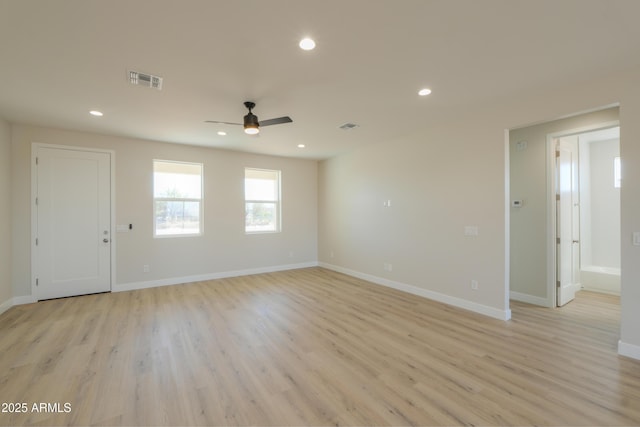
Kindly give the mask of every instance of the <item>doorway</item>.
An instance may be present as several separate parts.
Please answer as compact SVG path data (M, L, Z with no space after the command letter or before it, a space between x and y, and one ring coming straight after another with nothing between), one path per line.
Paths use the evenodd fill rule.
M507 206L509 219L508 229L509 235L509 299L546 307L557 307L557 249L556 175L555 170L556 164L554 139L566 138L619 126L619 108L614 106L556 120L510 129L508 137L509 160L508 177L509 181ZM570 243L576 247L566 259L571 259L574 255L579 261L580 270L573 273L580 288L584 287L584 279L590 275L582 268L588 253L585 244L590 238L584 231L591 229L585 215L591 211L578 207L576 211L578 229L571 236ZM589 200L584 194L585 184L579 181L585 178L588 162L580 157L589 152L584 149L582 140L586 137L581 135L578 144L578 161L583 164L582 175L578 169L578 179L573 178L584 192L575 197L584 207ZM610 223L609 230L614 229L619 239L620 227ZM602 207L602 203L592 202L591 206L597 208ZM574 245L573 240L579 241Z
M112 278L112 156L112 152L80 150L76 148L33 144L32 181L33 203L32 210L32 291L37 300L56 298L110 291Z
M549 204L550 230L548 247L555 269L549 273L548 293L553 299L551 306L562 306L573 300L576 293L582 289L620 295L620 175L619 126L608 124L570 132L564 132L547 135L548 149L552 159L549 169L550 197Z
M621 292L621 224L620 199L621 183L620 140L620 128L616 126L579 135L581 175L580 176L581 209L580 220L580 243L581 251L580 268L582 289L619 296Z

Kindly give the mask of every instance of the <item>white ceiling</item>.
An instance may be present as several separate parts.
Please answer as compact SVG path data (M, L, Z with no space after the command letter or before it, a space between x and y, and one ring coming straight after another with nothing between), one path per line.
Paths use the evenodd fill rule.
M325 158L359 146L392 140L397 136L417 132L429 124L463 110L578 79L590 79L623 68L640 65L640 0L597 0L219 0L0 0L0 117L15 122L180 143L200 145L287 156ZM263 128L259 138L243 135L241 126L206 124L204 120L241 121L246 111L242 104L246 99L258 103L254 111L262 120L287 115L295 122ZM164 77L162 91L129 85L126 75L130 69ZM307 53L296 46L303 35L315 38L318 48ZM348 121L361 125L347 132L337 128ZM417 90L429 86L434 92L428 97L418 97ZM92 108L104 111L104 117L98 119L87 114ZM218 129L229 132L225 138L217 135Z

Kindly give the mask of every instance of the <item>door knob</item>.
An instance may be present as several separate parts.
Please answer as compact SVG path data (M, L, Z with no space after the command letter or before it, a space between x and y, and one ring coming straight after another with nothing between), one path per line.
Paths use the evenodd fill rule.
M579 240L574 240L571 242L575 243L579 243Z
M109 243L109 239L105 238L103 240L104 243Z

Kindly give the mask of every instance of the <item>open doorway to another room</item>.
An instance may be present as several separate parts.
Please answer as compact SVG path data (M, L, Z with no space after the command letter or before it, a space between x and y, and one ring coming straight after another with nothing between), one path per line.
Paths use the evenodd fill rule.
M555 306L562 306L573 300L576 293L583 289L620 296L620 150L619 145L620 127L608 126L578 133L571 132L547 135L548 152L552 154L548 173L551 186L549 190L550 222L556 225L552 229L548 251L556 265L555 278L549 277L549 296L555 294Z
M580 166L580 280L583 289L620 296L621 286L620 279L621 267L620 198L621 176L620 147L620 128L617 126L578 135L579 144Z
M616 174L619 162L619 137L618 106L535 125L509 130L510 268L510 299L547 307L555 307L571 300L573 293L583 290L620 295L620 218L619 181ZM564 160L564 182L559 182L562 173L556 160L556 149L561 141L571 149L561 156ZM566 280L566 296L558 295L558 281ZM570 190L562 203L560 197L559 184ZM564 205L564 215L570 221L562 229L561 209ZM559 240L563 230L565 238ZM564 242L564 251L559 245Z

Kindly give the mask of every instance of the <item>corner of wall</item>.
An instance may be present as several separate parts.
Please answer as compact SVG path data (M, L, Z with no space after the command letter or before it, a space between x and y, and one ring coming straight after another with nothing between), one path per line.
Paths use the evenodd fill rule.
M640 360L640 346L624 342L620 340L618 343L618 354L622 356L628 357Z
M12 228L12 222L11 203L1 203L0 208L0 313L11 307L13 294L12 285L12 240L11 236ZM11 125L0 117L0 200L6 201L11 200L12 190L11 181Z
M0 315L8 310L13 306L13 302L12 299L10 299L0 303Z

